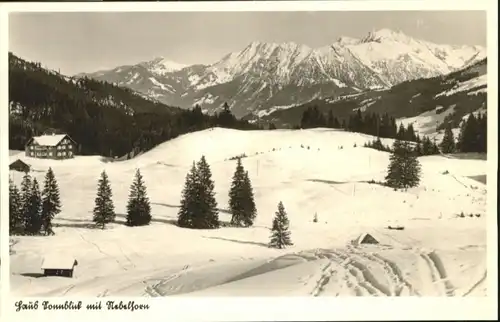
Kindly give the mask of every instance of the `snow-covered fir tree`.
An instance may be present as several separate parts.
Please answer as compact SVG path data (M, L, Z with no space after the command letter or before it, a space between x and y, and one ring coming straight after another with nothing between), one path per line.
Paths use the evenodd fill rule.
M58 185L53 172L51 168L49 168L46 174L45 178L44 187L42 193L42 203L41 222L42 226L41 228L45 235L54 235L52 228L52 221L56 215L60 213L61 209L61 205Z
M457 145L457 149L461 152L474 152L485 153L487 150L487 114L483 115L479 114L477 116L473 113L468 115L466 120L462 121L460 128Z
M277 248L281 249L293 245L291 238L291 234L289 230L289 221L283 203L280 201L278 205L278 210L275 214L272 224L271 234L269 246L273 248Z
M139 169L137 169L134 180L131 186L127 208L126 224L129 226L139 226L148 225L152 219L151 212L151 208L144 181Z
M257 211L254 196L253 189L249 175L247 170L245 171L243 183L243 192L247 197L246 201L245 210L244 225L248 227L248 226L252 226L254 222L257 215Z
M425 136L422 141L421 154L424 155L431 155L433 150L433 148L431 140L430 141L429 137Z
M194 228L194 219L197 214L197 199L196 195L197 191L197 171L195 162L194 161L190 170L186 176L184 187L182 191L181 201L179 210L178 215L178 221L177 223L179 227L188 228Z
M454 136L452 131L451 124L448 123L446 127L445 126L444 136L440 145L440 146L442 153L448 154L453 153L455 152L456 146Z
M393 145L388 168L388 172L386 178L386 184L391 187L396 188L406 188L418 186L420 181L421 167L414 150L408 142L396 140Z
M40 190L38 182L35 177L33 179L31 189L29 193L29 198L25 207L25 231L27 235L36 235L40 233L42 226L41 214L42 206L42 202Z
M32 189L32 179L28 172L24 174L21 184L20 192L21 206L21 215L23 219L24 223L24 233L27 234L26 230L29 224L30 214L30 210L29 205L31 197Z
M194 219L194 228L211 229L219 228L220 224L218 214L217 203L215 197L215 189L214 182L212 179L212 173L204 155L202 156L196 166L197 170L196 181L196 194L198 198L197 210L197 214Z
M114 221L116 216L114 209L114 205L112 199L112 192L109 180L107 175L105 171L103 171L100 178L98 182L97 193L95 200L95 204L93 212L93 220L100 229L104 229L106 224Z
M15 184L9 178L9 219L10 235L22 235L24 232L24 221L22 209L21 196L19 190Z
M235 226L245 226L247 227L252 225L256 216L256 208L254 200L253 191L249 177L247 172L245 171L240 158L238 158L235 172L232 179L231 187L229 193L229 208L232 214L231 224Z

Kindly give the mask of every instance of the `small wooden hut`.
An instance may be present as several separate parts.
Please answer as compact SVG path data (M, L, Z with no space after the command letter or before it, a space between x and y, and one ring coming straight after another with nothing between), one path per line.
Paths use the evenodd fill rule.
M54 276L73 277L74 271L74 267L78 265L77 260L72 257L64 256L49 256L44 258L42 265L42 269L44 272L44 276Z

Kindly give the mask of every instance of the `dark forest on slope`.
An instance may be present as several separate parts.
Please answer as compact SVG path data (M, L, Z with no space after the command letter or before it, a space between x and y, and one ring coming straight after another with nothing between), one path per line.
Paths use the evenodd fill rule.
M458 127L464 115L474 112L481 108L487 109L487 94L478 90L485 89L486 85L473 86L467 90L455 92L449 95L439 95L447 91L451 91L462 83L486 74L487 68L487 58L463 69L446 75L405 81L388 89L368 91L354 95L347 95L343 97L316 99L304 104L287 109L279 109L265 116L260 120L262 124L273 122L277 127L291 127L300 123L303 113L312 107L317 108L324 114L331 112L340 121L349 119L356 110L360 109L380 115L388 114L395 119L400 118L413 117L440 107L439 114L453 108L452 112L438 128L438 130L444 129L446 123L451 122L453 127ZM254 119L251 115L244 119Z
M235 118L227 108L215 116L204 115L199 106L189 110L184 110L147 99L129 89L116 86L112 84L87 78L77 79L66 77L56 72L42 68L40 63L28 62L9 52L9 149L23 150L26 143L32 136L48 133L68 133L79 145L79 153L85 155L122 156L132 151L137 152L149 150L158 144L183 134L216 126L246 130L258 129L247 122Z

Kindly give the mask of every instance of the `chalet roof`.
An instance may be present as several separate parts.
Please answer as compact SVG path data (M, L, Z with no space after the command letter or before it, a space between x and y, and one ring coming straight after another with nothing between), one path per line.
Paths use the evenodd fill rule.
M61 140L67 136L66 134L55 134L51 135L45 135L33 137L33 139L38 145L45 146L56 146Z
M42 269L73 269L73 268L77 263L76 259L74 257L57 254L58 255L54 255L46 256L44 259L42 263Z
M10 166L18 165L27 166L29 167L29 165L20 159L16 159L16 160L10 163Z

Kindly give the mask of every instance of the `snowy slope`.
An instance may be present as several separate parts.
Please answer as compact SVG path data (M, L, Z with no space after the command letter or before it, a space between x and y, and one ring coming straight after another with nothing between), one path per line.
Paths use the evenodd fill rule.
M309 101L314 98L337 96L353 93L360 90L386 88L404 81L446 74L474 63L486 57L486 49L479 46L462 46L440 45L410 37L402 33L384 29L370 32L364 39L341 37L330 45L318 48L313 48L292 42L278 43L254 41L240 51L229 53L211 65L186 66L169 61L162 57L133 66L121 66L109 71L100 71L88 75L101 80L112 81L142 92L166 103L188 108L207 95L217 98L212 101L204 103L204 109L210 113L218 110L225 101L229 103L237 116L242 116L250 112L277 106L285 106ZM152 77L164 87L146 81Z
M486 174L486 161L452 159L439 156L422 157L423 178L420 186L404 192L365 182L369 180L384 180L389 154L361 147L371 136L324 129L297 131L240 131L216 128L181 136L129 161L103 163L98 156L80 156L71 160L57 161L26 158L22 152L10 153L10 160L20 158L32 166L34 175L41 183L49 166L53 168L60 187L63 209L56 219L55 237L18 237L11 260L11 285L13 294L45 296L129 296L211 295L392 296L460 296L465 295L484 296L486 292L486 186L467 177ZM228 192L236 161L225 161L242 152L249 156L242 160L252 179L258 212L255 227L242 229L194 230L182 229L174 225L185 175L191 162L204 154L211 166L222 220L227 220ZM137 166L141 169L152 205L153 220L150 226L130 228L123 225L129 186ZM91 219L97 181L102 170L106 170L111 181L118 222L104 230L92 229ZM279 200L283 202L289 215L293 246L284 250L268 249L269 228ZM43 257L55 254L74 257L79 261L74 278L37 278ZM364 232L372 234L382 244L377 246L355 246L350 242ZM386 225L403 225L407 229L400 231L386 230ZM481 215L477 217L455 218L461 211ZM17 185L21 180L21 173L11 172L11 177ZM312 223L314 213L318 213L319 223Z

